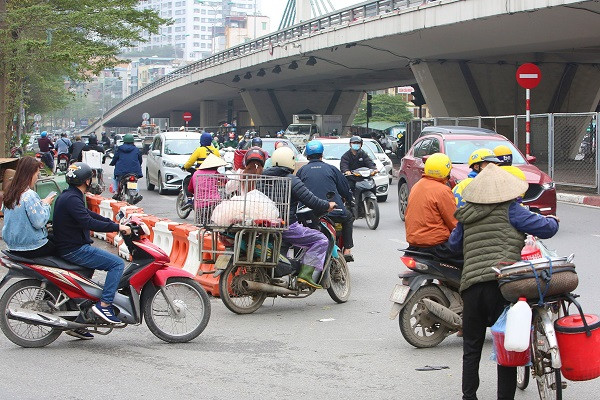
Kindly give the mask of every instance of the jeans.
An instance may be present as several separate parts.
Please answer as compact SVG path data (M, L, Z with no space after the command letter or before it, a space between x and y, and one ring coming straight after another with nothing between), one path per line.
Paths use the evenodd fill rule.
M109 304L113 302L118 285L123 273L124 267L124 260L113 254L87 244L61 257L70 262L90 269L107 271L107 273L103 289L101 301Z
M37 249L26 251L10 251L14 254L26 258L37 258L42 257L51 256L55 255L55 248L54 243L49 239L43 246Z
M282 238L294 246L307 249L307 251L302 262L305 265L313 267L317 270L322 271L324 266L325 258L329 244L327 237L320 231L306 227L297 222L293 222L289 227L289 229L282 232Z
M501 314L508 302L503 297L496 281L474 284L461 293L464 305L463 312L463 361L462 382L463 400L477 400L476 392L479 386L479 376L478 372L482 349L486 333L486 328L492 326ZM514 400L516 388L516 367L505 367L497 365L497 400Z

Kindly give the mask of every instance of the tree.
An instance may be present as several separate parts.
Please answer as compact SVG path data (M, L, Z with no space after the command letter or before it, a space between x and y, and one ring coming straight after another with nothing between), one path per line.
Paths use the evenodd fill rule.
M64 98L57 92L67 93L67 87L56 84L61 80L84 81L106 68L112 68L120 62L116 57L122 48L130 47L137 41L142 41L146 32L157 33L160 25L169 22L159 17L154 9L136 10L137 0L0 0L0 155L6 154L6 144L12 132L11 127L23 104L27 108L34 106L46 111L64 106ZM33 92L37 98L32 102Z
M406 102L399 96L395 96L384 94L377 94L373 96L371 101L373 114L369 119L370 122L380 121L399 122L409 122L412 118L412 113L408 110ZM353 122L354 125L357 125L366 123L366 112L367 106L366 95L362 102L360 103L358 111Z

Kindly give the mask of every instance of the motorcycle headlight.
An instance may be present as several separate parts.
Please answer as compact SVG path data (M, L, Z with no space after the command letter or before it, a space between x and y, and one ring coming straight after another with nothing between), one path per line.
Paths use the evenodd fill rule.
M172 168L176 168L180 166L176 163L165 160L162 160L162 162L163 166Z
M387 176L387 172L386 172L385 168L381 168L378 173L378 175L383 176Z
M547 190L554 189L555 187L555 183L553 182L549 182L541 185L543 190Z

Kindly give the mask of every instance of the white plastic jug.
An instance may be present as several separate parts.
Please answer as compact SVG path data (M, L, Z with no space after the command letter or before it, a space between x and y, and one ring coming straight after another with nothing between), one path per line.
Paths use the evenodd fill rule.
M505 349L509 351L522 352L528 349L530 341L530 337L532 316L532 311L525 298L519 298L519 301L511 307L507 313L507 318L505 332L504 345Z

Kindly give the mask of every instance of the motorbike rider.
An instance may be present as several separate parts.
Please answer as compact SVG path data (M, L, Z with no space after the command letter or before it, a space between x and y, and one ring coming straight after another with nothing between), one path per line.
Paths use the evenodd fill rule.
M352 194L350 190L348 182L337 168L322 161L324 148L322 143L317 140L312 140L306 144L305 153L310 162L300 168L296 174L306 186L311 191L318 197L322 199L327 199L327 193L334 192L333 200L337 205L336 209L328 214L333 221L342 223L342 233L344 245L344 256L347 261L354 261L351 251L353 244L353 217L351 212L344 207L345 201L352 201Z
M452 190L455 200L456 206L459 208L466 204L462 198L462 192L467 186L489 163L499 164L502 162L497 158L492 150L485 148L481 148L472 152L469 158L469 166L471 170L465 179L461 180Z
M454 198L451 190L446 184L448 180L452 166L450 159L445 153L434 153L425 162L423 176L412 188L409 194L405 217L406 240L409 244L408 249L432 254L440 259L457 259L461 257L460 252L452 252L447 242L457 223L454 213L456 209Z
M52 141L48 136L47 131L42 131L38 140L38 144L40 151L42 154L42 160L47 167L52 171L54 170L54 158L51 150L54 149L54 145Z
M109 149L111 146L111 139L110 139L105 131L103 131L101 135L101 141L105 151Z
M85 148L85 143L81 141L81 136L77 135L76 137L75 135L75 142L73 142L69 150L71 163L72 162L81 162L82 158L82 153L84 146Z
M375 163L366 152L362 150L363 140L360 136L352 136L350 140L350 149L342 155L340 162L340 170L345 175L349 182L350 189L354 192L356 181L363 178L354 177L351 171L362 167L366 167L372 170L372 175L374 175L377 171Z
M113 184L116 192L112 199L118 199L119 195L119 183L122 176L126 174L135 174L139 179L143 176L141 168L142 162L142 156L138 148L134 144L134 138L132 134L129 133L123 136L123 144L117 148L113 158L110 163L111 166L115 166L114 171L114 177ZM133 204L135 204L142 200L143 196L138 193L134 199Z
M85 194L91 185L92 177L92 170L87 164L78 162L69 166L66 176L66 181L70 187L59 195L55 203L53 218L55 246L60 257L70 262L90 269L107 271L107 273L101 298L92 308L93 312L109 324L116 324L121 322L112 308L112 304L124 267L124 261L119 257L106 251L90 246L93 242L90 238L90 230L100 232L123 232L127 234L131 233L130 227L118 224L111 220L89 210L85 205Z
M495 147L493 151L495 155L500 161L500 166L512 166L513 156L511 149L508 146L504 145L500 145L496 147Z
M61 136L56 142L57 154L57 158L60 159L60 156L64 154L68 156L69 152L69 148L73 145L70 139L68 139L67 134L63 132L62 134L61 132Z
M228 147L235 148L233 149L239 148L239 144L237 140L236 139L235 133L233 131L228 133L228 140L227 140L223 143L223 147L225 148Z
M251 180L244 179L243 175L258 175L262 174L268 155L264 149L257 147L251 147L244 155L242 168L235 171L239 176L239 179L231 177L227 182L225 188L226 193L229 194L236 192L246 193L251 190L255 189L254 184Z
M251 140L251 136L250 131L246 131L242 140L240 141L239 142L237 146L238 149L244 149L249 141ZM230 137L231 139L231 136Z
M186 170L192 167L197 163L201 164L205 160L209 154L213 154L220 158L220 154L217 148L212 145L212 136L209 132L205 132L201 134L200 141L200 146L194 151L186 162L183 166L183 169Z
M103 154L104 154L104 147L100 145L99 146L98 140L96 134L92 133L89 138L88 143L89 144L85 145L82 151L97 151Z
M554 236L559 227L559 219L554 216L544 216L534 213L519 205L515 199L525 193L528 187L528 183L495 165L488 165L465 189L462 195L467 204L456 211L456 216L459 221L449 240L450 248L464 251L464 264L459 291L463 300L463 361L462 384L463 399L470 400L477 399L476 393L479 385L479 377L478 370L487 327L491 326L499 317L508 303L501 294L494 269L500 264L510 264L520 260L526 234L531 234L545 239ZM514 399L516 388L516 368L497 365L497 399Z
M273 167L264 170L262 175L285 177L291 178L291 193L289 223L289 229L282 231L282 238L294 246L308 250L302 261L302 265L297 277L298 281L316 289L323 288L313 280L313 273L315 269L322 271L324 266L325 256L330 242L323 233L317 230L306 227L298 223L296 213L297 207L300 202L318 213L329 212L338 206L334 201L328 202L317 197L311 192L297 176L293 175L296 164L295 155L292 149L288 147L282 147L274 151L272 157Z

